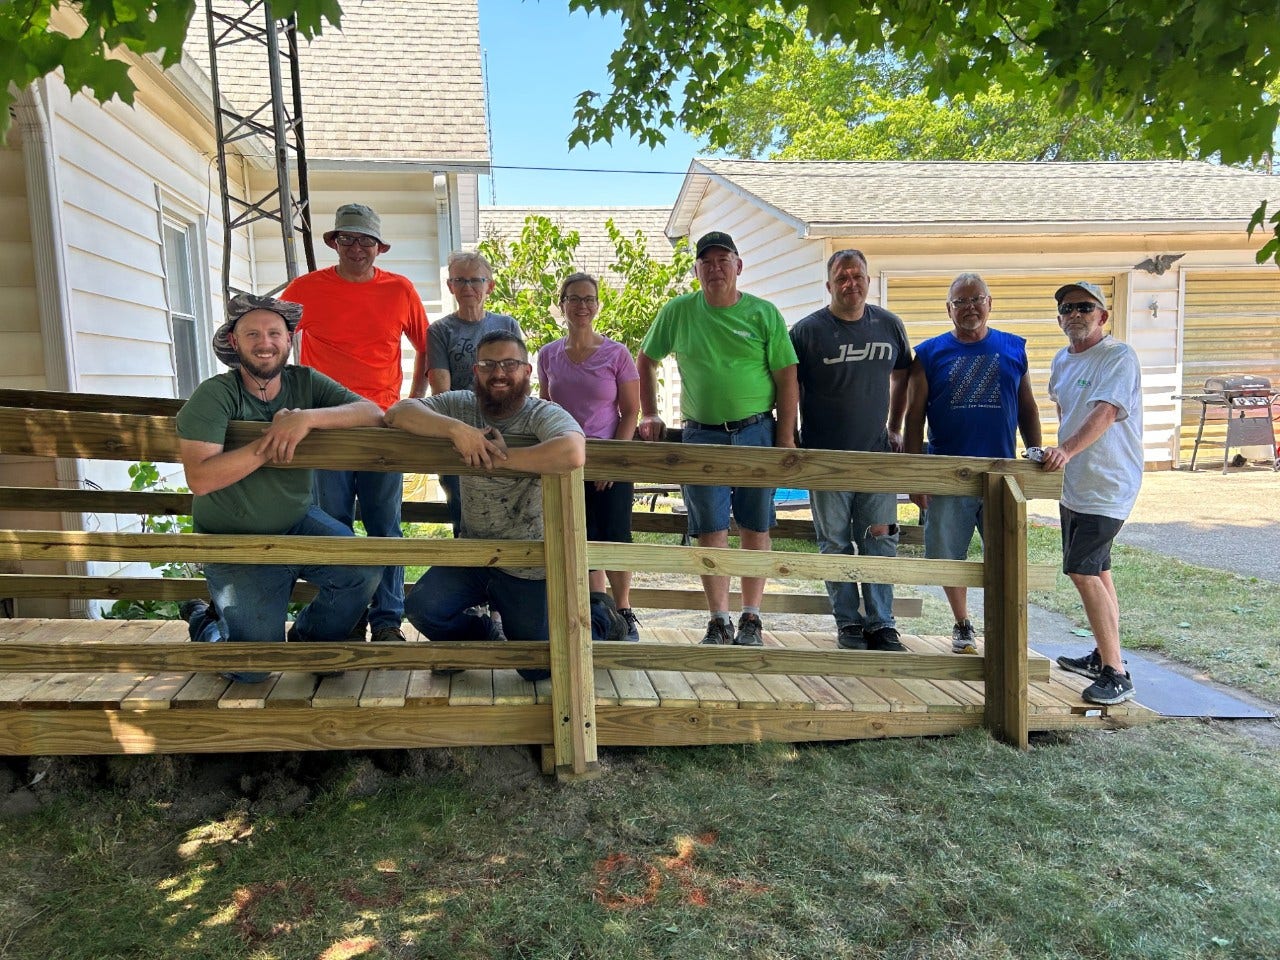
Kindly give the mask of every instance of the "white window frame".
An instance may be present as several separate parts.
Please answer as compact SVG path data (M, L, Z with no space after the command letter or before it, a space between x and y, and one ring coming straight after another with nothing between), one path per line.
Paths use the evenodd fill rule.
M212 375L214 360L211 347L211 299L206 235L203 215L178 198L157 187L161 268L164 279L165 307L169 331L170 353L174 397L185 398L202 381ZM190 286L189 295L192 312L183 312L175 309L175 278L169 275L169 230L181 234L185 243L185 259ZM192 338L192 383L183 384L180 327L184 320L191 324Z

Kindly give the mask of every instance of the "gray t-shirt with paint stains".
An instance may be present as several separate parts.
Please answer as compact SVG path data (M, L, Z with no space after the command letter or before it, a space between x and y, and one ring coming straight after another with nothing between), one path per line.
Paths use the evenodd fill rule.
M536 477L472 476L460 476L463 521L459 533L463 538L543 540L544 535L540 479ZM495 427L506 438L525 436L543 442L573 433L582 434L581 428L571 415L556 404L533 397L527 398L524 406L511 417L504 420L490 420L483 415L477 396L469 390L452 390L445 393L420 399L432 411L478 428ZM545 579L544 567L504 568L508 574L525 579Z

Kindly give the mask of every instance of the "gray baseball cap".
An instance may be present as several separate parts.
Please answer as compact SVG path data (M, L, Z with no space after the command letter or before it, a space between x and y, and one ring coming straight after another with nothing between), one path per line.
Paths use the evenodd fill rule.
M1097 302L1104 311L1108 309L1104 293L1099 285L1088 281L1080 281L1063 285L1054 294L1056 302L1061 303L1067 293L1073 290L1080 290Z
M356 203L340 205L335 214L335 224L333 229L322 234L325 245L333 246L333 236L339 232L361 234L373 237L381 244L389 246L383 242L380 218L376 212L367 205Z
M234 330L237 322L249 312L261 309L272 311L282 317L290 334L294 333L302 316L303 308L301 304L241 292L227 303L227 319L215 332L212 339L212 348L218 359L230 368L238 368L241 360L229 339Z

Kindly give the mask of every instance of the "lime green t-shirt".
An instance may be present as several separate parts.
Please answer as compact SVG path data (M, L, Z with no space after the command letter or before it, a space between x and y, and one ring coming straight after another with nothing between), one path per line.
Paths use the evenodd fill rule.
M224 444L230 420L268 422L282 408L311 409L339 406L359 401L363 398L312 368L288 365L281 372L281 391L272 401L262 401L244 389L238 370L221 373L201 383L177 414L177 435L182 439ZM196 532L226 534L283 534L300 521L312 503L312 470L263 467L221 490L193 497L193 525Z
M683 417L708 424L739 420L773 409L775 398L773 372L798 363L782 314L771 303L744 292L736 304L723 308L710 307L700 291L675 298L662 307L640 346L649 359L657 361L674 352L682 381L681 413Z

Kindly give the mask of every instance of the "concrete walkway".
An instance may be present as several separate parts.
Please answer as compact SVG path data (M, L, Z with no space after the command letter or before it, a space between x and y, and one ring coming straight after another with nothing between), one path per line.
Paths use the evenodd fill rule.
M1280 582L1280 474L1262 466L1233 467L1225 477L1219 470L1167 471L1146 474L1137 504L1118 539L1121 543L1157 552L1192 564ZM1043 501L1033 501L1028 512L1038 519L1057 523L1057 506Z

